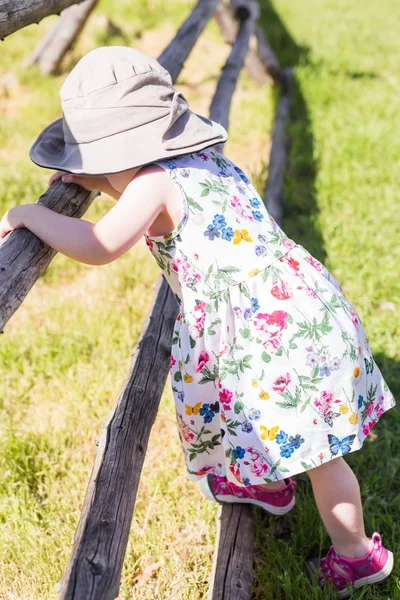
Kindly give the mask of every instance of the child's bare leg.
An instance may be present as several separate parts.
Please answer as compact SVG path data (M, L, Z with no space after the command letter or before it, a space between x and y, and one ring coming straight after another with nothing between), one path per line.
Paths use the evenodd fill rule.
M370 543L365 533L363 515L359 485L354 473L341 456L307 472L310 478L318 510L335 549L338 554L350 558L361 557L368 552Z

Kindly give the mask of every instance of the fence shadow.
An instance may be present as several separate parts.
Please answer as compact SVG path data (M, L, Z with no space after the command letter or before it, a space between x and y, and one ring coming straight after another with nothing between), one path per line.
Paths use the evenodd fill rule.
M264 0L260 5L260 23L273 50L276 54L281 67L293 67L292 105L290 120L288 128L288 162L285 183L283 229L295 241L306 247L314 256L323 262L326 257L322 235L314 223L318 212L317 197L315 183L318 169L318 165L314 157L314 141L311 121L307 104L295 69L297 65L308 63L310 55L310 49L306 46L299 46L292 37L269 0Z

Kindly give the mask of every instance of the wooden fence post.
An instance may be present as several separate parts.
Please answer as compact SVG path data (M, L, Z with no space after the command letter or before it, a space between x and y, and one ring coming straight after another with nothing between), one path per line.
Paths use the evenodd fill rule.
M42 74L46 75L54 73L58 68L62 60L75 41L98 2L98 0L84 0L80 4L71 6L64 10L54 25L48 32L46 36L41 40L28 60L25 64L38 64Z

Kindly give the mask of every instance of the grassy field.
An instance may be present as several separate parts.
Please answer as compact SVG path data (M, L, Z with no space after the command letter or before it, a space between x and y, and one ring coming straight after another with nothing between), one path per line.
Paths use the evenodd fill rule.
M290 161L286 181L284 230L328 266L358 310L369 335L375 358L394 394L400 396L400 347L399 218L400 116L398 109L399 88L400 16L395 0L296 0L262 1L261 21L282 64L294 66L294 99L290 133ZM151 298L158 268L144 246L140 244L116 262L100 268L79 264L59 254L8 324L0 344L0 600L51 600L57 597L54 587L66 564L94 458L96 440L128 371L130 352L137 341ZM191 8L193 0L123 0L102 0L59 76L46 78L22 64L53 21L53 17L17 33L2 43L0 79L7 75L8 84L0 84L0 214L15 204L33 202L44 191L49 174L30 163L27 150L42 127L59 115L58 91L66 73L85 52L100 44L131 44L157 56ZM137 600L206 600L215 534L216 506L203 500L196 486L187 481L176 429L172 398L167 386L151 436L134 516L119 598ZM257 513L253 600L330 599L306 581L301 568L305 559L327 549L328 540L320 523L306 476L299 476L297 508L286 519L268 519ZM353 594L356 599L400 599L398 525L400 517L400 417L396 408L385 416L364 448L348 459L360 479L368 534L377 529L396 556L395 572L388 582ZM260 88L243 72L234 101L227 154L247 170L261 190L265 181L275 94L269 87ZM195 111L207 114L218 71L230 51L211 22L178 81ZM112 199L101 195L84 217L95 222L112 206ZM106 28L108 15L121 32Z

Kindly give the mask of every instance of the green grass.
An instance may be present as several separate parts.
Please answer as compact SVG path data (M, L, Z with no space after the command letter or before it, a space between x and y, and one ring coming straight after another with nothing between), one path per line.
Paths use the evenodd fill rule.
M295 68L288 171L286 179L284 230L328 266L358 310L369 335L376 360L395 395L400 392L399 291L399 156L399 14L395 0L317 0L283 0L273 3L263 0L261 19L281 63ZM136 344L151 298L158 268L144 247L138 246L114 263L101 268L78 264L59 254L6 327L0 347L0 598L24 600L57 598L54 588L66 564L95 454L95 442L128 372L131 348ZM203 500L196 486L187 481L175 423L173 402L167 385L150 441L138 496L124 568L119 598L139 600L206 600L215 535L216 506ZM66 73L84 53L99 44L132 44L157 56L194 3L190 1L101 1L78 43L56 77L45 78L20 64L55 19L51 18L15 34L2 43L0 78L13 69L15 81L0 91L0 214L15 204L33 202L45 189L49 173L34 166L27 157L30 145L43 126L60 115L58 91ZM257 513L253 599L262 600L332 599L307 583L301 567L305 559L327 549L328 539L321 526L306 477L300 475L297 508L285 519L268 519ZM354 594L356 599L400 599L398 526L400 486L397 479L400 456L400 421L397 408L383 417L372 440L348 459L360 479L368 534L378 529L397 557L394 573L388 582ZM260 190L265 181L274 99L270 87L259 88L244 72L235 96L227 154L250 173ZM218 71L229 51L211 22L180 77L181 88L195 110L207 114ZM111 198L99 197L84 217L95 222L112 206ZM111 17L117 29L107 30L104 15Z

